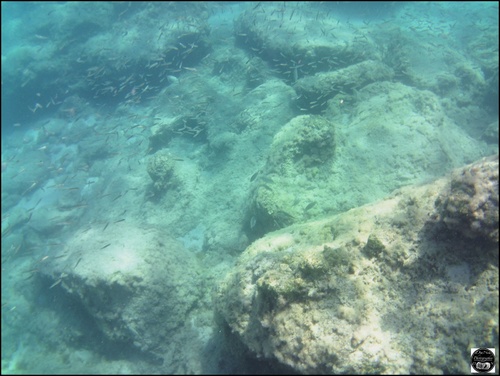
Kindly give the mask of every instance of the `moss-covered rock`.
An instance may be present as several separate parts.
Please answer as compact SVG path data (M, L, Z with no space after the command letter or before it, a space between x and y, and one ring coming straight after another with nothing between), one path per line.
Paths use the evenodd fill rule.
M293 225L270 234L256 241L243 252L238 263L219 286L215 298L216 310L231 329L251 351L260 357L275 360L301 373L337 374L342 373L464 373L468 371L467 354L453 350L458 346L467 347L486 341L494 342L497 335L498 315L498 245L492 242L478 242L444 230L434 203L438 197L447 197L451 192L464 198L464 216L471 215L481 207L486 211L494 206L495 173L485 171L496 167L482 162L484 177L490 176L489 184L464 184L458 177L442 179L424 186L402 188L385 200L316 221ZM472 193L480 191L491 199L478 201ZM461 231L468 223L457 222L456 231ZM444 203L440 210L451 213L448 205ZM440 353L439 360L428 353ZM484 227L493 230L489 221ZM480 205L469 206L473 201Z
M382 81L389 80L395 73L386 65L379 61L367 60L339 70L318 73L313 76L305 77L298 80L295 86L298 95L297 105L301 110L305 109L314 113L318 113L327 107L327 101L339 93L348 94L353 94L355 90L377 81Z
M365 246L362 250L363 254L370 258L375 257L377 257L380 253L384 251L385 248L382 242L373 234L371 235L370 235L367 242Z
M320 116L308 115L303 115L293 119L287 124L276 135L273 142L268 164L270 168L277 168L286 176L302 173L310 175L314 173L314 167L318 168L325 164L333 158L335 150L335 126L325 118Z
M300 78L313 75L318 72L333 71L377 56L377 47L370 38L365 37L361 38L351 31L347 25L338 21L335 17L325 17L320 23L308 17L310 9L297 7L293 9L291 17L282 17L283 9L277 4L268 4L265 12L249 9L241 14L234 24L236 43L258 57L266 61L267 65L272 67L274 73L290 83L294 83ZM264 32L270 28L276 31L271 34ZM334 31L329 34L326 30ZM307 35L302 31L307 30Z
M299 204L299 197L305 197L311 193L311 185L314 181L327 178L335 155L335 126L324 117L313 115L303 115L293 119L280 130L274 138L265 167L255 182L256 186L252 194L252 203L249 210L249 218L255 218L254 226L250 226L249 230L256 236L260 236L270 231L285 227L302 220L307 217L316 204L313 200ZM297 184L297 179L301 180L302 184Z
M476 164L467 166L453 174L449 188L436 202L444 222L449 229L471 238L480 238L499 243L499 221L498 156L495 157L483 160Z
M105 338L120 346L124 344L135 347L146 352L154 350L162 354L167 352L169 340L185 322L188 314L199 302L201 291L199 266L194 255L186 250L178 241L170 238L163 232L152 227L142 228L122 223L120 227L110 228L105 232L96 227L75 233L68 243L68 253L43 266L41 273L43 277L53 281L61 280L60 285L74 300L79 302L86 312L90 315Z
M147 171L153 181L154 186L155 190L159 191L164 191L171 187L175 186L178 182L175 176L175 161L168 153L164 152L159 152L151 157L148 163Z

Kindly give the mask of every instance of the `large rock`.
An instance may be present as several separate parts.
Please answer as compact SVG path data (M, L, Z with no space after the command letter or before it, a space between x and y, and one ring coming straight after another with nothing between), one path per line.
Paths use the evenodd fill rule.
M490 160L484 160L471 167L455 172L452 177L452 181L449 188L443 195L443 199L439 201L442 217L448 228L471 238L486 238L497 243L499 242L499 213L498 164L494 163Z
M302 78L297 81L294 87L298 95L297 104L301 111L310 111L314 113L319 113L325 110L329 100L339 94L351 94L371 83L381 81L389 81L394 75L393 71L386 65L380 61L368 60L334 71L316 73L315 75Z
M276 73L284 79L292 83L303 77L313 75L319 72L331 71L377 57L377 47L370 38L373 33L367 33L360 37L352 26L340 21L334 14L328 16L322 10L318 10L318 16L321 15L321 22L309 16L312 8L299 6L287 9L277 4L265 4L266 11L259 7L245 11L234 23L236 42L254 55L266 60ZM264 32L269 29L275 30L272 34Z
M491 153L483 142L467 136L464 130L458 127L445 114L436 95L429 91L416 89L399 83L377 82L366 86L358 92L356 98L346 98L342 104L339 96L329 100L329 110L323 115L298 115L277 130L267 154L265 165L252 177L247 209L243 227L249 239L253 240L267 233L293 224L342 212L381 199L399 187L431 180L444 174L452 169L469 163Z
M308 183L320 180L324 181L328 179L330 174L330 166L335 154L335 125L323 117L316 115L302 115L294 118L286 124L282 128L274 137L266 163L256 180L255 188L252 194L252 203L249 209L250 224L249 234L260 236L270 231L287 226L302 219L307 218L307 203L300 204L299 196L303 199L307 196L305 190L314 190L310 185L305 187L298 184L299 178Z
M252 244L241 256L238 264L219 286L215 295L216 309L230 329L256 356L275 360L302 373L464 373L469 371L467 348L498 343L498 246L493 231L476 231L474 241L457 226L450 230L449 212L443 204L456 194L455 186L462 173L455 173L452 178L443 178L431 184L398 190L385 200L317 221L291 226L268 235ZM498 228L498 187L485 199L468 201L468 211L473 203L489 208L488 229ZM483 173L483 181L497 181L498 156L492 158L464 168L462 172L475 169Z
M50 277L54 282L53 288L62 288L80 302L93 318L104 335L113 342L133 345L143 351L155 350L159 354L169 345L169 340L178 328L184 324L188 313L195 307L202 293L198 276L198 265L192 253L188 252L181 244L154 228L143 228L120 222L99 225L88 229L83 229L69 240L65 249L60 255L51 255L44 262L43 275Z

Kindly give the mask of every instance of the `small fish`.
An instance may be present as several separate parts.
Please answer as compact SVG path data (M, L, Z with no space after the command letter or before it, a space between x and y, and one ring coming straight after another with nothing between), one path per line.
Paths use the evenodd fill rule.
M31 109L28 105L29 110L34 113L35 113L37 109L42 108L44 107L40 104L39 103L35 103L35 105L33 109Z
M250 181L251 182L255 180L259 172L258 170L257 172L256 172L251 176Z
M59 278L58 280L49 287L49 289L51 289L56 286L62 282L62 278Z
M179 83L179 79L176 77L171 75L167 75L167 80L168 80L170 84L175 84Z
M71 209L69 210L73 209L86 207L89 205L85 203L83 204L75 205L69 208Z
M113 223L117 223L125 221L125 218L118 220Z
M110 246L112 244L110 243L107 244L101 248L101 250L106 248Z
M50 257L48 256L44 256L43 258L36 262L38 263L42 262L48 259Z
M39 182L33 182L31 186L23 192L21 196L23 196L34 188L38 183Z
M312 202L308 204L304 209L304 211L306 211L312 208L316 205L316 202Z
M102 231L105 231L109 224L109 222L107 222Z
M250 229L253 229L255 227L256 223L256 217L254 216L252 216L250 220Z
M75 265L73 269L75 269L78 265L82 259L81 257L80 257Z
M112 201L113 202L120 198L121 196L122 198L122 194L119 194L119 195L115 197Z
M42 199L41 197L36 204L30 209L27 211L29 212L33 211L38 205L41 201Z

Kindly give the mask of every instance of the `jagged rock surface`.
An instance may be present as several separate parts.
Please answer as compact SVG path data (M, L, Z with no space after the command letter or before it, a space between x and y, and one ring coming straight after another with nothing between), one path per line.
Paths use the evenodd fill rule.
M498 156L464 167L450 176L427 185L400 189L383 201L353 209L345 213L317 221L291 226L268 235L252 244L241 256L238 264L219 286L215 295L216 309L229 328L256 356L276 360L301 373L468 373L468 361L464 349L498 341L498 251L493 228L498 228L498 188L494 189L498 176ZM468 195L467 206L471 213L479 212L472 204L487 208L485 231L476 231L472 241L460 225L449 230L450 205L444 204L457 195ZM472 193L455 188L469 184L459 179L471 168L481 172L481 178L475 181L475 187L484 187L481 201Z

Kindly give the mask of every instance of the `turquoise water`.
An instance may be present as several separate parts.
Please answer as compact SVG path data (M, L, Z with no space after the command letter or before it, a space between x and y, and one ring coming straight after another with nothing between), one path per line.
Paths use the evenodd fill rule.
M274 373L286 372L277 364L255 359L232 341L214 314L212 298L217 285L251 243L272 231L334 215L382 199L400 187L430 182L456 168L498 152L498 3L469 3L362 3L320 2L178 3L76 2L26 3L2 2L2 373Z

